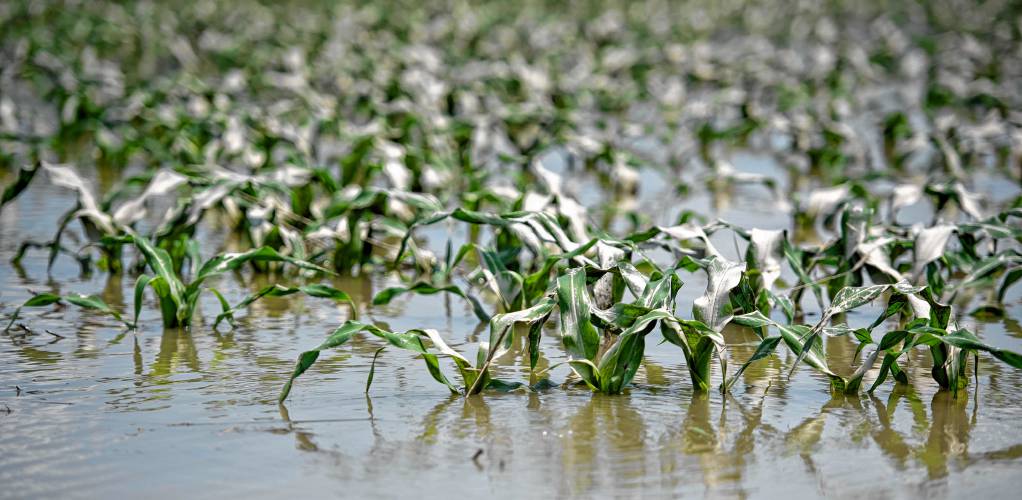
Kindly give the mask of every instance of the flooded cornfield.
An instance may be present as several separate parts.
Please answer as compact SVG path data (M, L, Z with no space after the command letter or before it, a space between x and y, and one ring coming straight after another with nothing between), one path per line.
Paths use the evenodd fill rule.
M522 498L748 497L1013 498L1022 478L1022 217L1022 6L1016 2L643 2L228 2L3 2L0 14L0 498L241 497L445 498L451 496Z

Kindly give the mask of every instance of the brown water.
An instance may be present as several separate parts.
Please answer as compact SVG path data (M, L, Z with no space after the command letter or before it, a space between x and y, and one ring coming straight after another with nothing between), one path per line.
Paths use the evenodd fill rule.
M406 352L386 351L379 360L371 395L362 393L376 341L363 338L327 355L299 381L285 407L276 405L277 394L299 352L315 345L348 315L346 309L313 299L294 298L258 302L231 332L198 323L191 331L162 330L155 304L146 304L139 332L126 333L112 320L73 309L32 309L23 319L37 334L0 336L0 497L101 497L123 492L146 497L264 497L302 494L349 497L652 497L685 496L794 498L819 495L842 497L1014 497L1022 464L1022 373L991 361L980 363L978 384L957 399L936 390L923 351L910 358L911 387L884 386L874 396L832 398L825 379L805 368L786 378L794 357L786 352L751 367L730 395L692 395L680 349L651 342L635 385L622 396L599 396L582 389L558 387L536 393L489 394L463 399L432 380L419 361ZM44 254L32 252L19 270L7 263L22 239L48 239L58 216L73 203L68 194L39 182L0 215L0 306L8 313L34 291L101 293L108 303L125 311L130 305L131 278L81 277L74 262L62 258L48 277ZM464 303L442 296L401 298L388 307L368 308L372 293L391 283L386 276L341 279L335 285L351 293L372 319L399 330L417 327L437 328L456 350L473 352L482 329ZM684 203L748 227L785 227L788 221L769 210L769 193L751 188L734 193L730 202L718 196L695 195ZM964 318L987 343L1022 351L1019 292L1009 297L1009 319L982 324ZM852 340L829 337L826 347L832 366L847 373L856 362ZM752 333L735 329L726 333L734 360L745 360L756 347ZM704 285L703 274L684 274L679 310L685 316ZM232 275L216 285L234 300L265 283ZM499 361L502 379L527 380L520 350ZM564 360L553 333L544 337L544 365ZM216 251L223 229L210 225L203 228L204 255ZM738 165L745 170L771 169L768 161L744 156ZM868 323L877 312L866 308L847 317L851 324ZM643 192L646 200L669 200L670 188ZM218 309L211 295L201 304L208 318ZM567 372L557 368L550 377L559 384Z

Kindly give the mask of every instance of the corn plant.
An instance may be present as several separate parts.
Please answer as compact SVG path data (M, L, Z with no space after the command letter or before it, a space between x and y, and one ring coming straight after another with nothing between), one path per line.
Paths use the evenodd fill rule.
M174 271L173 262L166 250L156 247L147 239L133 234L128 239L140 252L154 275L143 274L138 277L134 289L134 317L136 322L141 309L144 293L147 287L152 288L158 300L165 327L186 327L190 325L205 281L210 278L226 272L238 269L245 263L254 261L269 262L284 262L300 268L320 272L327 272L325 269L309 262L281 255L271 248L265 247L237 253L223 253L207 260L200 265L193 278L187 283Z
M14 259L18 261L29 247L46 247L50 249L49 264L50 268L60 252L75 254L65 249L61 242L67 226L74 220L80 221L90 242L101 250L103 265L112 272L122 271L121 246L114 240L131 232L131 226L143 218L147 201L151 198L171 193L188 181L185 177L169 170L162 170L153 175L126 181L121 188L100 199L96 194L90 182L83 178L70 166L43 162L34 169L22 169L17 182L4 191L5 202L13 199L28 186L38 170L45 171L54 185L75 191L77 196L77 205L65 214L58 223L58 229L51 241L43 244L28 242L24 244ZM137 197L120 203L117 207L112 206L132 180L147 184L145 190Z

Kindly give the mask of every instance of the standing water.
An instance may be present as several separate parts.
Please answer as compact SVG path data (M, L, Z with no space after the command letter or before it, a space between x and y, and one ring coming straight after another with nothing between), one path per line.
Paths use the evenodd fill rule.
M386 2L0 2L0 498L341 496L353 498L924 497L1013 498L1022 483L1022 285L1022 11L1016 2L802 2L443 2L417 6Z

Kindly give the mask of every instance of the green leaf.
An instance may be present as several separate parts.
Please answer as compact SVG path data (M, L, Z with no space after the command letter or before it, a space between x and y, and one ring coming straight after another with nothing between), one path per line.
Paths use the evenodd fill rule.
M278 402L282 402L286 399L290 392L295 379L307 371L315 362L318 358L321 351L340 346L348 342L352 336L362 330L365 325L357 322L348 321L333 331L324 342L315 348L301 353L298 358L296 365L289 379L285 384L278 398Z
M883 293L889 289L903 295L918 293L925 290L925 287L913 287L906 282L901 282L894 284L887 284L864 287L844 287L836 293L834 299L817 324L804 335L804 340L797 352L798 356L791 369L790 376L807 355L813 352L815 347L820 347L820 335L826 325L834 316L856 308L873 301ZM887 317L882 316L870 329L876 326ZM822 351L820 351L821 360L822 362ZM890 307L885 313L890 312Z
M732 318L730 301L728 297L730 291L739 285L745 265L725 260L716 256L711 258L706 269L708 279L705 293L693 301L693 314L695 319L701 321L715 331L719 333Z
M844 384L844 380L832 371L827 364L825 356L823 352L821 343L817 342L813 343L804 351L800 339L810 333L811 328L804 325L793 325L787 326L776 324L785 344L797 355L796 363L803 362L829 377L833 386L840 386L843 390Z
M750 358L738 368L738 370L722 385L722 389L726 391L732 387L744 372L752 363L768 356L776 350L777 345L781 342L782 338L780 336L776 337L767 337L762 339L756 350Z
M827 310L826 315L832 317L856 308L873 301L889 288L891 285L874 285L866 287L846 287L841 289L835 296Z
M641 363L644 352L646 335L657 321L668 319L673 319L673 315L665 309L659 309L650 312L635 321L633 325L619 335L616 341L604 354L598 363L599 375L597 379L599 383L598 387L602 392L610 394L620 393L622 389L628 385L634 377Z
M245 252L227 253L219 255L208 260L201 266L194 280L189 285L188 289L191 294L207 279L213 276L237 269L245 263L250 262L286 262L300 268L331 274L328 270L307 261L284 255L269 247L262 247L257 249L250 250Z
M429 335L427 331L415 330L399 333L384 330L374 325L363 323L353 320L349 320L336 329L324 342L315 348L300 354L294 370L282 390L277 401L283 402L290 392L295 379L300 376L312 366L318 358L321 351L343 345L354 335L361 332L369 333L388 342L392 346L414 352L422 356L429 372L434 379L443 384L454 393L458 391L446 378L440 370L437 356L426 351L425 347L420 337Z
M774 324L774 322L758 310L749 313L733 317L732 322L747 327L756 329Z
M15 309L7 325L3 331L8 332L19 316L21 309L27 307L42 307L54 304L60 301L61 297L57 295L49 293L40 293L26 300L22 305Z
M553 298L547 297L532 307L518 311L494 315L490 322L490 335L489 340L492 357L500 357L510 349L513 339L511 335L507 335L508 331L512 330L515 324L522 323L533 325L537 324L541 327L548 317L556 303Z
M3 331L6 332L11 328L18 317L22 308L29 307L43 307L64 301L76 306L86 309L95 310L109 315L122 322L129 328L133 328L133 324L128 322L124 321L120 313L113 309L108 305L99 297L95 295L84 295L72 293L62 297L51 293L42 293L34 296L27 300L20 306L13 313L9 322Z
M376 362L379 356L386 348L385 346L376 350L376 351L373 357L365 388L365 393L368 394L374 378Z
M896 362L901 353L895 353L887 352L883 359L880 370L876 379L867 392L872 393L885 381L889 373L891 373L895 370L897 370L897 366Z
M782 242L782 248L784 256L789 266L799 279L799 286L808 286L813 290L818 302L822 306L823 302L822 287L816 282L811 277L803 264L805 253L796 247L786 238ZM792 297L797 299L797 296Z
M1010 287L1020 279L1022 279L1022 268L1015 268L1007 272L1001 286L999 287L997 296L998 302L1003 303L1005 295Z
M348 304L352 313L352 319L357 319L357 307L352 298L345 292L323 284L317 284L294 287L285 287L275 283L247 296L231 308L218 292L212 289L221 301L222 313L217 316L213 326L214 330L224 318L232 325L234 325L234 313L247 307L263 297L284 297L299 293L303 293L309 296L319 298L326 298L344 302Z
M987 352L1008 365L1018 369L1022 369L1022 355L1012 351L996 348L988 345L984 343L972 333L965 329L961 329L943 336L936 337L943 343L964 350L974 350Z
M140 315L144 294L145 288L152 282L154 278L145 274L141 274L137 279L134 288L134 310L132 328L137 328L139 315Z
M592 365L599 348L600 336L590 319L590 303L586 286L586 276L584 270L576 267L558 278L556 289L559 311L562 340L570 358L574 360L587 360ZM582 363L575 363L570 365L588 384L596 380L595 372L588 371L588 364Z
M153 284L157 292L158 298L164 311L164 322L166 326L184 322L190 318L190 313L185 302L185 286L176 274L172 259L165 249L155 247L148 239L132 234L131 239L142 254L148 265L160 280L155 285L151 279L149 284ZM165 302L171 301L174 307L169 307ZM136 298L140 295L136 284ZM168 318L169 311L173 311L173 316Z
M424 282L420 282L408 287L391 287L383 290L374 296L372 302L373 305L383 305L388 304L396 297L402 294L409 293L413 293L423 295L431 295L443 292L450 293L469 301L477 318L482 322L486 322L490 321L490 317L486 312L479 300L472 295L465 292L455 285L441 286L435 286Z
M18 172L18 176L14 183L6 187L0 197L0 213L2 213L3 206L13 200L23 191L27 188L39 169L36 165L22 168Z
M891 331L884 335L878 347L878 351L884 351L894 347L903 341L909 336L909 332L902 330L897 330L895 331Z
M658 278L649 280L639 296L638 305L651 309L664 308L668 308L673 309L676 295L682 284L680 280L673 270L669 270Z
M89 295L87 296L73 293L63 297L63 299L72 304L87 309L95 310L111 316L125 324L129 329L134 328L134 324L130 322L124 321L120 313L113 309L108 305L99 297L95 295Z

